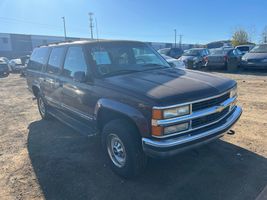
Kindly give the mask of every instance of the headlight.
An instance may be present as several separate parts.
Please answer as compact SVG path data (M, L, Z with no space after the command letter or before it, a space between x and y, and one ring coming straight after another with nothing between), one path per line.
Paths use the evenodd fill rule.
M189 122L185 123L184 123L177 125L166 127L164 129L164 135L166 135L179 132L187 130L189 127Z
M190 114L190 105L183 105L185 106L173 107L175 108L161 109L153 109L152 112L152 119L159 120L163 119L167 119L177 117L186 115Z
M244 57L240 58L243 60L241 61L246 61L248 60Z
M184 106L163 110L163 118L165 119L177 117L189 114L190 112L190 106L188 105Z
M236 97L237 95L237 86L235 86L230 92L230 98Z

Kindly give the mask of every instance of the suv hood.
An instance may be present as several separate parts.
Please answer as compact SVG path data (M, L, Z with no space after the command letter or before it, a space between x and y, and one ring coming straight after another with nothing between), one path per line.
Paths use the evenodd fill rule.
M189 70L176 69L172 68L167 68L169 69L152 70L141 72L105 78L105 87L111 87L112 90L116 89L127 94L137 96L144 96L154 101L159 105L163 106L197 100L217 95L226 91L235 86L236 82L232 80L225 78L213 75L206 73Z

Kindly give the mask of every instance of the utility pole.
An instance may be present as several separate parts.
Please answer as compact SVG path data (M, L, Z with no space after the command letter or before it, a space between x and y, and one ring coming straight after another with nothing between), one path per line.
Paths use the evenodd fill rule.
M175 49L176 47L176 38L177 36L176 29L174 29L175 39L174 37L175 41Z
M65 17L62 17L64 29L64 34L65 42L67 37L66 34L66 30Z
M180 34L179 37L180 38L179 43L179 48L182 48L182 39L183 35Z
M89 17L90 27L91 38L93 41L93 16L92 18L93 14L94 13L90 12L88 13Z

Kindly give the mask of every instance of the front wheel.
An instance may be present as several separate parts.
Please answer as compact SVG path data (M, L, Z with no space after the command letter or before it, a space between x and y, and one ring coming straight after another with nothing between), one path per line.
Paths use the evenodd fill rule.
M120 119L116 120L113 120L106 124L103 129L102 136L102 142L108 162L114 172L119 175L125 178L130 178L135 176L141 173L141 171L145 168L147 159L142 149L141 137L139 136L137 131L134 125L126 120Z

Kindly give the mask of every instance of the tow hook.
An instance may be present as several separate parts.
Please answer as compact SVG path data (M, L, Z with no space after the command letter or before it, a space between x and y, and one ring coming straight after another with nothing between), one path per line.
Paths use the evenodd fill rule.
M235 131L233 130L229 130L227 133L227 134L232 135L236 134L235 133Z

